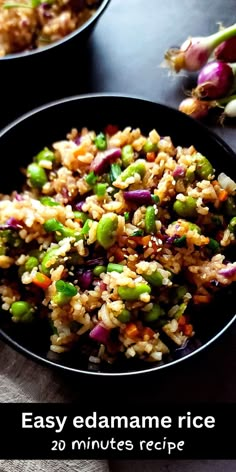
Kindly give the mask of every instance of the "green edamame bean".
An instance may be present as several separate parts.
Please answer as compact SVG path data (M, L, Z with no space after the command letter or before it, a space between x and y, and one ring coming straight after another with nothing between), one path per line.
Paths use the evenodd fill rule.
M143 278L151 285L157 287L158 287L162 286L163 278L163 276L158 272L160 271L157 271L149 275L145 274L143 274Z
M155 213L155 209L153 206L149 206L146 208L145 219L145 228L147 233L150 234L154 233L156 232Z
M27 175L29 178L32 187L41 189L43 186L47 181L48 180L47 177L45 170L37 164L35 163L31 163L27 168Z
M100 245L104 248L107 249L109 248L115 243L116 239L116 232L118 225L118 218L116 214L112 213L108 214L103 215L98 224L97 229L97 240Z
M213 168L209 160L204 156L198 153L196 157L196 170L197 176L203 179L209 180L210 177L213 176L214 172Z
M41 203L46 206L60 206L60 203L56 202L52 197L46 196L44 196L40 198L40 203Z
M44 149L37 154L35 158L35 162L39 163L42 160L47 160L52 162L55 161L55 154L50 150L46 147Z
M118 289L118 294L122 300L133 301L138 300L142 294L147 293L149 294L151 292L151 288L149 285L145 284L139 284L134 287L120 286Z
M228 227L229 231L235 235L236 235L236 217L233 217L230 221Z
M25 265L25 270L27 271L31 271L33 268L38 266L38 259L36 257L32 256L30 256L26 262Z
M95 146L96 144L97 149L102 151L106 150L107 146L106 136L102 133L99 133L94 140Z
M229 196L225 202L224 209L225 207L225 211L228 216L232 217L236 216L236 202L234 198L235 197Z
M158 148L157 143L152 143L152 141L148 138L145 143L142 149L145 153L152 152L157 152Z
M135 174L139 174L142 178L144 175L146 170L146 166L144 161L140 159L135 162L129 165L120 175L121 181L124 182L129 178L134 176Z
M185 178L186 181L190 183L192 183L195 179L195 174L194 170L188 168L186 171Z
M159 317L163 315L164 313L163 309L161 308L159 304L153 304L153 305L152 309L148 312L145 312L143 316L144 321L148 323L156 321Z
M185 201L176 200L174 203L173 208L174 210L179 216L184 217L191 217L196 216L196 204L197 200L194 198L189 196L187 197L186 197Z
M58 256L58 252L59 246L57 246L53 248L48 250L44 256L41 263L41 272L48 276L50 273L51 268L55 268L55 266L59 264L60 261Z
M25 301L15 301L17 302L13 302L10 308L10 312L15 321L19 321L28 323L32 321L33 319L33 312L34 312L33 308L30 303L29 303Z
M131 314L129 310L125 309L124 308L117 318L120 322L124 323L128 323L129 322L131 318Z
M110 263L107 266L107 272L109 272L116 271L114 272L122 273L124 269L124 266L120 264Z
M59 233L64 238L69 237L78 238L79 234L76 230L69 228L68 228L65 226L60 222L54 218L53 218L46 221L43 226L46 232L53 232L55 231Z
M101 274L106 272L106 267L102 265L98 266L96 266L93 270L93 274L96 276L100 276Z
M125 145L122 149L121 153L121 157L122 163L125 168L129 166L134 160L134 151L132 146L130 145Z

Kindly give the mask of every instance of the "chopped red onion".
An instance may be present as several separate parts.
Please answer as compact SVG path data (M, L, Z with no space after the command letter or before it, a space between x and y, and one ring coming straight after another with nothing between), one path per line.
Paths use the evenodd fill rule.
M23 226L20 220L15 219L15 218L12 217L8 219L5 224L0 225L0 229L14 229L12 230L18 229L22 229L23 227Z
M93 274L91 270L87 270L81 273L79 272L77 275L78 283L81 289L84 290L88 289L91 285L93 280Z
M23 201L24 199L24 197L20 194L16 192L14 196L14 198L18 201Z
M132 191L127 191L123 192L124 197L126 201L128 201L143 205L147 205L152 203L151 192L148 190L134 190Z
M121 149L119 148L113 148L107 150L103 152L98 152L91 164L90 167L90 172L94 171L95 174L102 174L106 169L110 163L121 157Z
M110 335L110 330L106 329L101 323L98 323L91 331L89 334L89 337L94 340L100 343L105 344L107 343Z
M86 201L82 201L75 204L75 209L78 211L82 211L82 208L85 202Z
M220 270L219 271L218 273L221 275L222 275L226 278L230 278L236 276L236 263L235 265L231 264L233 265L227 266L227 267Z
M174 170L173 173L173 177L178 178L183 178L185 175L186 171L184 167L180 165L177 165Z
M78 136L73 140L76 145L80 145L82 140L81 136Z
M89 260L86 261L86 266L92 267L95 266L100 265L104 265L106 263L105 258L101 257L97 257L99 258L96 258Z

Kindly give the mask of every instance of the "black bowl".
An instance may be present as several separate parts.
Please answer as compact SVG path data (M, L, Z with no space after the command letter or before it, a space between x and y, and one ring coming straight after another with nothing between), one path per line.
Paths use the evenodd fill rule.
M175 145L188 146L192 144L210 159L217 171L223 171L235 179L236 175L235 156L231 149L219 138L198 122L175 110L163 105L132 97L128 97L110 94L95 94L69 98L45 105L25 115L8 126L0 134L0 154L4 163L4 170L0 175L0 187L1 193L20 188L22 178L19 168L26 165L39 149L57 140L63 139L69 130L74 127L80 128L84 126L99 131L107 124L116 124L121 128L127 126L140 127L144 133L155 127L161 135L170 135ZM236 304L232 286L216 296L214 302L203 309L199 310L194 322L196 334L185 347L174 351L161 362L154 364L148 364L141 361L124 360L111 365L101 365L95 369L93 365L88 364L86 354L81 351L79 346L69 353L57 355L49 351L49 333L46 327L41 324L32 326L20 326L10 322L7 314L2 313L0 320L0 331L2 338L14 348L33 359L48 365L60 368L68 371L99 376L110 375L127 375L158 371L180 362L201 351L218 338L232 324L236 317Z
M63 38L44 47L6 55L6 56L0 58L0 69L4 74L16 71L16 67L22 67L21 71L17 71L21 75L23 68L27 67L27 71L31 72L32 78L33 66L37 67L37 74L41 74L41 69L39 68L47 63L44 61L50 61L53 56L53 58L62 59L63 55L67 53L71 55L71 65L74 65L73 52L77 51L79 53L78 47L82 46L94 28L98 20L104 12L110 0L100 0L100 4L93 16L78 28ZM46 79L46 76L42 77L42 81ZM74 45L74 49L70 48Z

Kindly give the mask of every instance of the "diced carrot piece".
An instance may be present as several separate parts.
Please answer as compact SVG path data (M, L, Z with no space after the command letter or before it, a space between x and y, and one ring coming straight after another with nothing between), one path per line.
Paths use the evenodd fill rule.
M193 296L193 300L194 304L209 303L210 303L211 299L211 296L208 294L204 295L195 295Z
M156 157L156 156L155 152L148 152L146 155L146 160L149 162L154 162Z
M151 240L151 236L149 235L142 237L141 240L141 244L144 246L148 246L148 245Z
M150 328L149 327L145 327L143 331L143 338L148 337L149 339L153 338L154 334L155 336L155 331L154 331Z
M45 290L46 289L49 287L52 282L51 279L44 274L39 272L37 272L34 277L32 281L32 283Z
M219 185L219 182L216 180L214 180L211 182L213 186Z
M128 323L125 328L125 332L128 337L133 338L137 337L139 333L139 331L137 325L134 323Z
M228 193L227 191L223 189L223 190L220 191L218 195L218 198L220 202L222 202L226 201L228 197Z
M185 316L183 315L181 315L178 321L179 326L183 326L186 325L186 321L187 321Z
M74 158L75 157L79 157L77 156L83 155L87 152L88 148L88 146L87 142L82 142L78 147L78 148L73 151Z
M191 324L187 324L183 327L183 331L184 335L189 336L191 336L193 332L193 326Z

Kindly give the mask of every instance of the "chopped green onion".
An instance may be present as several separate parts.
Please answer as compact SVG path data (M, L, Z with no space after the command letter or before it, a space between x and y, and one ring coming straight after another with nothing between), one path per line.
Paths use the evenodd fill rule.
M41 205L42 204L46 206L58 206L61 204L57 202L51 197L47 196L44 196L40 198Z
M129 221L130 213L129 212L125 212L124 214L125 222L127 223Z
M101 133L99 134L98 134L94 140L95 146L96 144L97 149L102 151L106 150L107 146L106 136L102 133Z
M151 195L151 197L154 203L157 204L160 202L160 199L158 195Z
M110 178L111 183L112 183L118 178L121 173L121 168L119 164L115 163L113 163L112 165L111 163Z
M106 193L106 191L108 184L104 183L98 183L96 186L96 193L98 197L103 197Z
M110 263L107 266L107 272L111 272L116 271L114 272L122 273L124 269L124 266L120 264Z
M97 179L97 177L94 173L93 171L91 172L85 177L85 181L86 181L88 185L92 186L96 183Z
M59 280L55 282L57 292L63 293L65 296L72 297L76 295L77 293L77 289L72 283L61 280Z
M135 230L132 234L131 236L133 237L136 236L143 236L144 233L142 229L137 229L139 230Z

